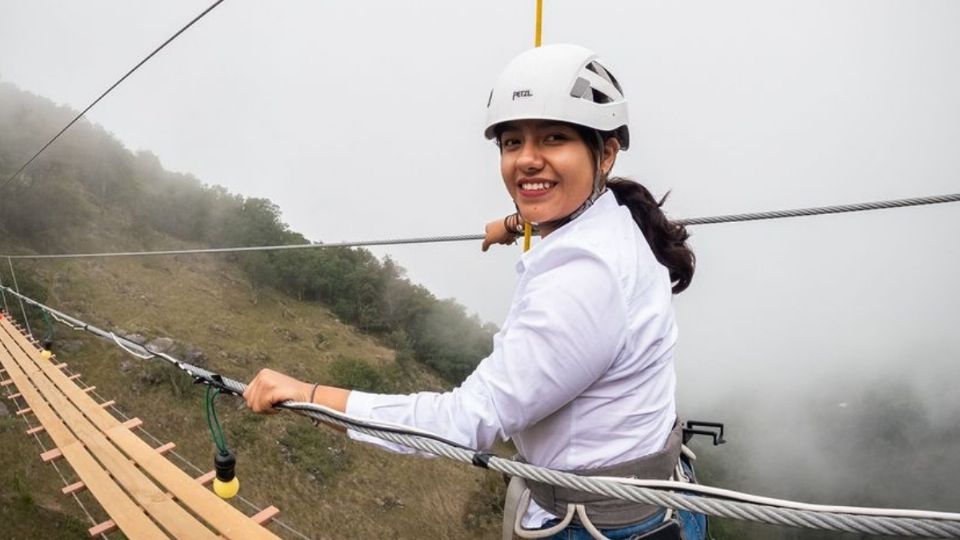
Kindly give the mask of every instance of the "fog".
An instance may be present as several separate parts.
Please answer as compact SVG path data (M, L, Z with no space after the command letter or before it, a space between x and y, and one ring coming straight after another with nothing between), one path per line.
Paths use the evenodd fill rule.
M314 239L327 241L482 232L483 222L503 216L511 207L498 178L496 150L481 137L485 102L493 79L505 62L532 43L533 1L264 3L229 0L152 61L89 114L133 149L150 149L168 167L279 204L292 228ZM716 449L700 448L704 463L722 461L730 487L834 502L931 506L960 511L958 431L960 427L960 335L957 331L960 205L950 204L919 208L691 228L699 266L690 289L677 297L681 336L678 357L681 409L686 416L728 422L730 444ZM620 157L615 172L641 180L657 195L673 190L666 210L676 218L960 192L960 3L947 0L659 2L553 0L545 4L544 43L575 41L597 50L622 82L631 106L632 148ZM204 6L197 2L134 3L107 1L78 4L0 0L0 78L78 109ZM477 244L377 248L408 269L409 276L442 297L452 297L496 324L509 306L518 249L504 247L482 255ZM880 421L906 418L892 429Z

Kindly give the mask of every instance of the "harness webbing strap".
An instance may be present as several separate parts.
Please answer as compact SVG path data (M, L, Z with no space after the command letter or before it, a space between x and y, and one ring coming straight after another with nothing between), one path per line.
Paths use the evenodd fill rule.
M637 523L652 516L661 510L657 507L619 499L614 499L549 484L528 480L527 485L533 499L540 507L555 515L561 516L565 514L570 504L583 505L589 518L598 528L615 528ZM589 469L566 471L580 476L600 476L631 477L643 479L669 479L673 474L681 453L682 441L682 425L677 420L662 450L634 460L611 466Z

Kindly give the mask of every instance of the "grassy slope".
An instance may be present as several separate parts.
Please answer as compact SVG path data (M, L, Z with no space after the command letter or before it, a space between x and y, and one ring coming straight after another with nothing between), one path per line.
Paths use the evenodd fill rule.
M85 535L86 528L90 526L74 502L65 497L53 497L62 485L51 465L44 465L39 458L40 448L32 438L24 435L26 425L21 419L10 416L0 418L0 440L3 444L3 449L0 453L0 520L3 524L0 537L10 540L23 540L41 538L54 540L79 538Z
M416 368L402 372L394 367L394 353L338 321L322 306L299 303L269 291L254 294L243 274L223 258L178 257L157 259L22 263L20 272L29 272L49 289L51 304L105 328L120 328L150 337L169 336L203 350L211 368L239 380L249 380L260 367L270 367L309 380L328 380L329 363L340 357L356 358L400 379L391 382L398 389L440 389L439 380ZM390 538L488 538L496 535L496 522L487 500L497 485L481 472L440 459L428 460L392 455L308 426L307 420L287 414L263 419L238 408L238 400L223 397L218 406L230 443L238 457L238 474L242 483L241 494L261 506L276 504L289 524L315 538L385 537ZM142 418L151 434L176 442L180 453L204 469L212 468L212 443L203 418L202 392L172 367L133 360L109 345L59 327L57 336L79 350L58 354L106 399L114 399L130 415ZM39 464L37 445L9 429L2 431L4 447L0 486L25 485L38 507L81 517L77 505L59 495L60 479L53 470ZM51 522L40 513L20 515L21 521L37 516L27 528L39 534L41 523ZM464 516L479 505L471 520L480 526L464 527Z

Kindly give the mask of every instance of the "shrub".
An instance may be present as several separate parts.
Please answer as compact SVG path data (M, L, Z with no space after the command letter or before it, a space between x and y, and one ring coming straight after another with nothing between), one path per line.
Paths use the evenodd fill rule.
M363 361L352 358L338 358L328 366L329 380L333 386L369 392L385 392L389 391L383 376L380 371Z
M333 478L349 469L351 459L346 447L345 438L337 434L328 433L325 429L312 426L301 422L288 427L279 441L282 453L286 461L312 476L313 480L322 483L329 483Z

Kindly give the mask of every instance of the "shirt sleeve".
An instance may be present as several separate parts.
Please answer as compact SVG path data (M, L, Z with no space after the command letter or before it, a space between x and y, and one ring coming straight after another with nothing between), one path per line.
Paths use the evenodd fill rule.
M591 252L580 249L555 250L528 270L529 280L521 283L515 303L503 329L494 339L494 350L458 388L446 393L427 392L407 395L389 395L352 392L347 404L347 413L357 416L398 423L425 430L474 448L488 449L498 437L506 439L536 423L571 401L585 390L609 368L623 346L626 314L625 301L614 274L605 262ZM371 442L395 451L411 451L400 446L352 432L351 438Z

